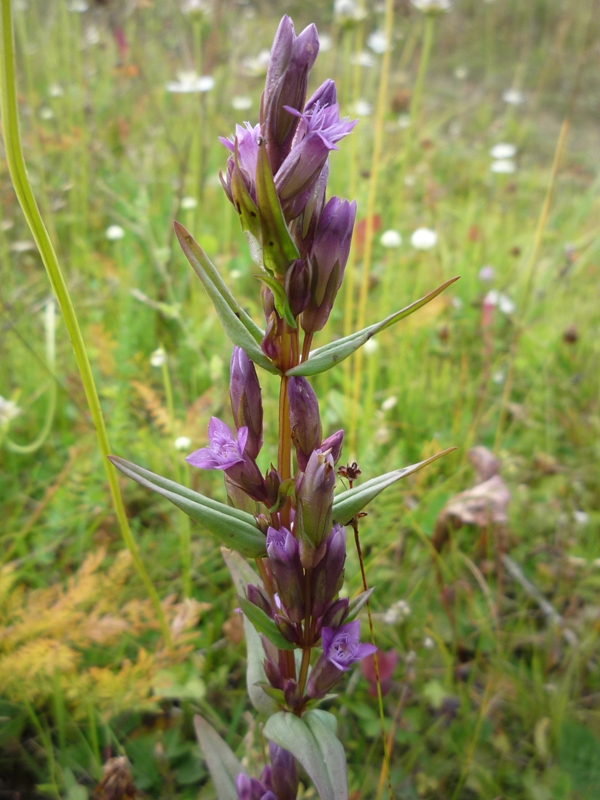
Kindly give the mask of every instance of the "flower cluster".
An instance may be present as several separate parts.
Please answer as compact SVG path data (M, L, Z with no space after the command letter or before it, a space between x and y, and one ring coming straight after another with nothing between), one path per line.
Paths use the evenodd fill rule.
M305 709L331 691L353 663L372 653L375 647L359 642L360 623L352 618L349 600L338 596L344 580L346 541L344 528L332 520L337 463L342 452L343 430L324 438L317 398L307 379L285 374L308 358L312 337L326 324L344 275L356 214L356 203L337 197L326 198L329 154L357 123L340 117L334 82L328 79L306 100L308 75L320 48L316 30L312 24L296 37L290 17L282 18L272 49L257 125L237 126L234 138L221 140L230 153L221 184L237 211L263 282L261 297L267 326L260 347L281 375L278 462L263 473L256 462L263 444L263 411L259 381L254 364L241 347L234 347L230 369L230 397L234 429L215 417L209 422L209 445L189 455L187 461L198 468L223 470L230 504L253 514L265 538L266 557L258 560L262 582L247 585L245 601L257 609L265 654L265 690L283 708L300 716ZM295 796L295 784L281 784L278 774L292 775L288 753L272 746L271 763L260 780L239 775L236 786L240 800L286 800ZM298 667L292 652L296 648L303 652Z

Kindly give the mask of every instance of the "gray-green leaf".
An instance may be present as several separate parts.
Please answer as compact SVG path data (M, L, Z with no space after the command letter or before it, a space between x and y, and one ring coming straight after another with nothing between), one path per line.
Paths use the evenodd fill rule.
M313 781L322 800L348 800L348 790L345 752L336 735L336 722L334 716L318 708L307 712L301 719L288 712L279 712L270 717L265 726L264 733L266 737L281 747L293 753Z
M367 481L365 483L343 492L334 497L333 508L333 520L342 525L348 524L354 517L358 513L380 493L386 488L402 478L414 473L457 448L451 447L423 461L405 468L390 472Z
M225 545L247 557L253 558L266 556L266 538L257 527L254 518L247 513L206 497L188 488L116 456L109 456L110 460L120 471L140 484L162 495L193 519L201 523Z
M254 626L258 633L263 633L276 648L283 650L293 650L297 647L285 638L273 620L261 609L252 603L244 597L238 596L238 601L244 613Z
M223 281L217 270L200 246L183 226L175 221L174 226L176 235L183 251L200 280L213 304L223 328L232 342L243 349L251 360L273 374L277 374L277 369L263 352L260 346L264 333L237 302Z
M241 773L245 772L241 764L227 744L210 724L199 715L194 715L194 725L197 738L215 787L218 800L238 800L238 795L235 786L235 778Z
M330 343L313 351L307 360L289 370L286 374L290 376L310 376L322 373L342 362L368 341L371 337L410 315L428 303L459 278L455 277L446 282L430 293L401 310L397 311L381 321L348 336Z
M259 713L263 713L267 716L276 712L278 708L278 703L264 691L259 684L267 682L263 666L265 655L260 636L246 615L244 613L243 618L247 652L247 665L246 674L248 695L254 707ZM259 577L245 560L237 553L226 548L221 548L222 554L231 575L237 594L242 596L248 583L259 583Z

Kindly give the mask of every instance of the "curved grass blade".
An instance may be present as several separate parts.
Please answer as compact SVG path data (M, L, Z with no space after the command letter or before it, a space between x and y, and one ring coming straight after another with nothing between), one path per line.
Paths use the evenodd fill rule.
M459 278L459 275L449 280L425 296L381 321L341 339L335 341L315 350L306 361L291 369L286 374L290 376L310 376L322 373L342 362L368 341L371 337L410 315L428 303Z
M346 525L369 503L386 488L401 479L418 471L443 456L455 450L455 447L451 447L419 463L397 470L393 471L369 480L363 484L345 491L334 497L333 508L333 520L342 525Z
M151 489L166 498L190 517L203 525L225 545L249 558L266 556L265 537L258 529L254 519L251 515L199 494L188 488L116 456L108 456L112 463L123 473L145 487Z

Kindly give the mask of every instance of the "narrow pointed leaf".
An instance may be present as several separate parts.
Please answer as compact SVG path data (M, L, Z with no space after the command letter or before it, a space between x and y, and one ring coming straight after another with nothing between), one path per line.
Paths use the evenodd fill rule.
M120 471L140 484L162 495L193 519L201 523L225 545L247 557L253 558L266 556L266 538L257 527L254 519L251 515L199 494L188 488L116 456L109 456L110 460Z
M349 613L347 617L343 622L346 623L354 620L360 611L369 599L374 590L374 587L372 587L366 591L361 593L349 603Z
M278 712L269 718L264 728L264 733L267 738L292 753L301 764L312 780L322 800L348 800L348 790L344 749L335 734L335 729L328 719L332 715L320 710L314 710L306 713L301 719L288 712Z
M278 708L277 702L267 694L260 684L268 684L263 666L265 655L260 637L253 625L244 613L243 618L247 652L247 662L246 677L248 694L253 705L257 711L268 716L276 712ZM259 583L259 577L245 560L237 553L226 548L221 548L223 557L231 575L237 594L242 596L248 583Z
M213 782L219 800L238 800L235 784L235 778L241 773L245 772L240 762L226 743L213 727L201 716L195 714L194 719L195 732Z
M273 273L284 275L292 261L299 258L299 253L287 227L276 190L264 141L258 147L258 155L256 177L257 202L261 225L261 230L264 264L265 268Z
M378 333L410 315L428 303L459 278L455 276L419 300L389 316L380 322L344 337L315 350L306 361L289 370L286 374L290 376L312 376L326 371L338 364L350 356L373 336Z
M174 222L175 232L184 253L203 285L216 311L223 328L232 342L243 349L251 360L273 374L277 374L277 369L265 355L260 346L264 333L241 307L231 294L211 261L191 235L179 223Z
M264 274L255 276L270 288L273 294L274 302L275 307L280 317L284 318L288 324L292 329L296 329L297 325L290 308L288 299L283 286L276 278Z
M439 458L453 451L456 447L451 447L419 463L397 470L390 472L367 481L363 484L345 491L334 497L333 508L333 520L341 525L345 525L381 492L386 488L402 478L415 473Z
M264 634L269 640L273 644L279 649L284 650L293 650L297 647L285 638L273 620L261 609L252 603L244 597L238 596L238 601L243 611L258 632Z

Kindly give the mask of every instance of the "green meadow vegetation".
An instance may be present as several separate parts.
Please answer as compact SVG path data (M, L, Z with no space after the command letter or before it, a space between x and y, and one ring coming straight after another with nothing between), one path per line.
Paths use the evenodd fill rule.
M222 475L189 467L184 456L204 445L210 416L227 414L230 344L173 235L175 218L193 233L252 317L259 322L258 282L238 220L219 183L228 151L218 142L246 120L256 123L268 48L282 13L290 13L298 30L315 21L324 41L310 87L331 76L337 82L342 113L361 120L331 164L330 191L359 202L353 247L328 337L376 322L458 275L460 279L413 316L373 338L351 361L314 379L326 434L345 428L344 461L358 460L363 480L455 447L455 451L388 489L361 522L361 540L378 647L398 655L383 701L395 798L406 800L597 800L600 796L600 76L600 25L598 0L456 0L450 12L428 17L405 0L357 4L357 17L335 14L331 3L233 0L180 4L172 0L13 0L20 127L28 175L75 306L106 422L111 452L223 501ZM163 499L119 476L130 529L147 574L145 581L123 539L71 342L2 158L0 173L0 798L127 798L134 794L95 791L107 759L126 755L140 797L190 799L215 797L194 733L192 715L202 713L250 769L264 764L261 733L248 710L242 616L217 541ZM369 676L356 668L345 682L337 702L353 800L387 797L378 707ZM264 469L275 454L278 379L261 371L265 409ZM363 587L351 536L345 573L350 597ZM493 484L476 509L467 491L486 479Z

